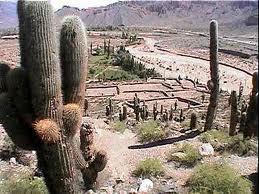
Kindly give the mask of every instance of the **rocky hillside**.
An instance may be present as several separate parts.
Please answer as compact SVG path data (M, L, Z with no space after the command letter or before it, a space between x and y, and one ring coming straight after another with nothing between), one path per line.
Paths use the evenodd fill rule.
M217 19L221 26L233 27L256 26L258 25L258 1L193 1L124 1L108 5L108 6L94 8L82 9L66 6L55 12L59 22L64 16L74 14L79 15L87 26L105 26L109 25L116 26L120 25L131 26L163 26L188 29L189 28L200 28L207 27L208 23L211 19ZM12 26L17 24L16 8L14 3L0 1L0 28Z
M199 28L207 27L208 22L212 19L217 19L222 26L237 27L247 25L257 25L257 20L254 19L258 12L258 1L237 1L233 2L217 1L210 2L198 1L130 1L128 2L119 2L103 7L79 10L79 9L66 6L56 12L57 16L61 18L66 15L71 14L79 15L83 20L87 26L100 26L111 25L115 26L119 25L132 26L170 26L178 28L188 28L192 26Z

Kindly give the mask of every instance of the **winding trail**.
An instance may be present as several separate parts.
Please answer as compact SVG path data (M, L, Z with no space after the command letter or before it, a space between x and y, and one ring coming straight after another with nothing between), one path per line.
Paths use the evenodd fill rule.
M148 68L153 68L164 77L169 78L176 78L180 75L182 78L186 77L190 78L194 80L198 79L200 83L206 84L210 77L209 60L205 59L195 56L185 56L187 55L173 53L166 50L157 49L154 45L158 42L152 38L144 37L144 43L140 45L134 46L130 46L126 48L135 58L136 60L140 61ZM220 78L220 85L223 90L231 92L231 90L239 91L239 86L241 82L244 86L244 94L248 94L251 90L252 86L251 81L251 73L245 70L240 69L224 63L219 62Z

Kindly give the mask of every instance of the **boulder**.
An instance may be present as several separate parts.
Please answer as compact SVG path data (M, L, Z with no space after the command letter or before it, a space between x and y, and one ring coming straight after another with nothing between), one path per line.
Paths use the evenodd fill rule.
M206 144L202 144L199 148L199 151L200 155L205 156L210 156L214 155L214 149L210 143L204 143Z
M154 186L153 182L149 179L144 179L143 181L142 179L140 186L138 190L139 193L150 193L152 190Z

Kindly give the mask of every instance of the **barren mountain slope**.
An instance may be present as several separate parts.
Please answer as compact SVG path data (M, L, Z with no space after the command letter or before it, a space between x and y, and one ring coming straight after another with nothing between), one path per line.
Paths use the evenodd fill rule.
M116 26L120 25L133 26L152 26L157 27L161 26L166 27L171 27L185 29L198 29L207 28L208 22L212 19L217 19L221 27L225 26L229 28L250 29L257 29L258 25L258 1L191 1L126 1L122 2L119 2L102 7L82 9L66 6L56 11L57 20L60 21L64 16L74 14L79 15L87 26L105 26L109 25ZM12 2L0 1L0 29L17 25L16 4Z
M91 26L117 25L136 26L165 26L179 28L204 28L211 19L217 19L222 26L233 27L241 27L249 25L256 25L258 20L256 20L258 9L258 1L239 1L231 2L219 1L215 2L195 1L132 1L128 2L119 2L104 7L85 9L80 10L76 8L68 7L64 7L56 12L59 19L66 15L73 14L80 15L86 25Z

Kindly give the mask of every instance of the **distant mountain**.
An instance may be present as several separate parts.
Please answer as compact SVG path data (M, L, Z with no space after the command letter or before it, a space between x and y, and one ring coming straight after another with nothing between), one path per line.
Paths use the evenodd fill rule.
M9 1L0 1L0 29L6 28L13 27L17 26L18 22L17 14L16 9L16 5L17 3Z
M258 13L258 1L129 1L127 2L119 2L103 7L88 9L82 9L80 10L76 8L66 6L56 12L56 14L60 19L66 15L72 14L79 15L87 26L103 26L110 25L115 26L119 25L132 26L172 26L178 28L188 28L192 26L199 28L206 26L211 19L216 19L222 25L228 26L259 25L254 18Z
M207 28L208 24L211 19L216 19L221 26L232 27L240 27L258 25L258 1L123 1L100 7L94 8L80 9L73 7L65 6L55 12L56 14L57 21L61 21L63 17L72 14L80 16L86 26L92 27L109 25L116 26L122 25L129 26L155 26L159 27L163 26L187 29L192 28ZM8 2L0 2L0 27L11 25L17 25L16 7L14 3Z

